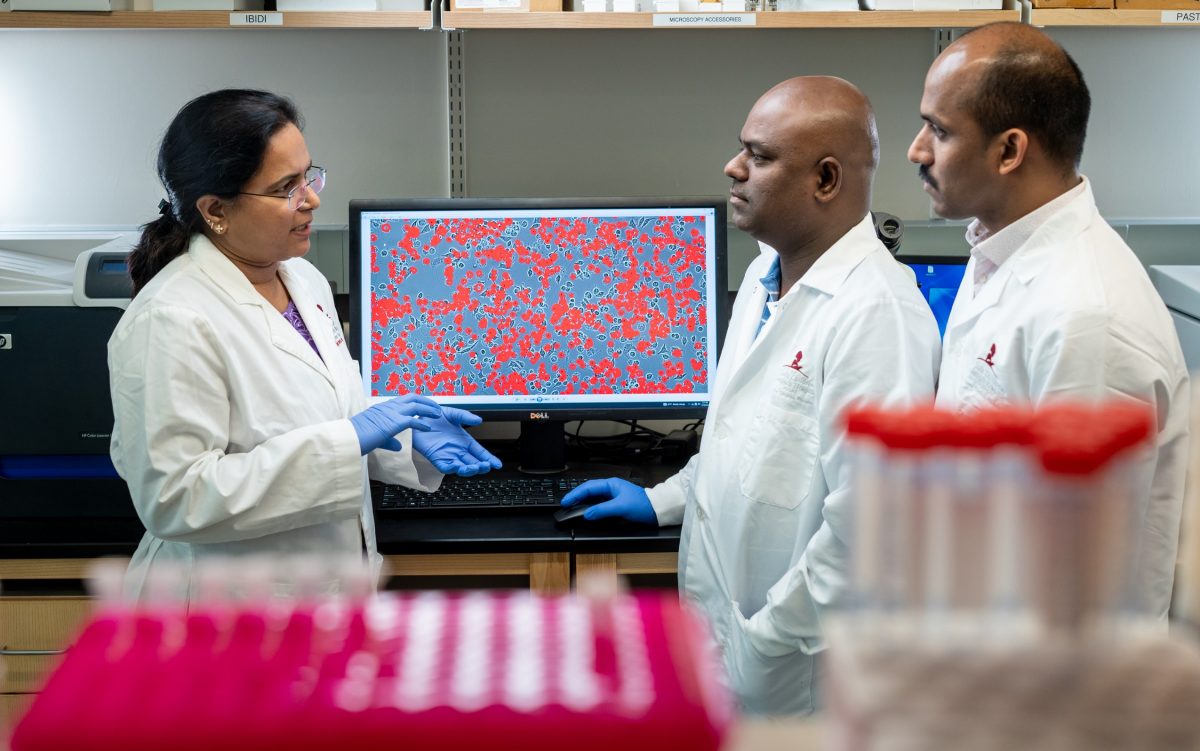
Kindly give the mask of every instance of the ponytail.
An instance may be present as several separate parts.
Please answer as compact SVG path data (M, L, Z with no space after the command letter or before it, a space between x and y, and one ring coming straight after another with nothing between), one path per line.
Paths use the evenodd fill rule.
M193 232L178 220L168 208L159 218L141 226L142 235L128 257L129 274L132 280L134 298L148 282L172 260L187 251Z

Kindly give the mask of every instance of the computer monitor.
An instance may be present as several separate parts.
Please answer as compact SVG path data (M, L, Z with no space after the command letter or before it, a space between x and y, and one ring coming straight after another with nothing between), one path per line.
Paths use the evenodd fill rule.
M373 398L420 392L445 405L472 410L487 419L521 421L520 468L532 472L555 472L565 467L564 421L582 419L692 419L706 413L728 314L725 209L724 197L667 198L354 200L350 202L351 352L361 363L365 387Z
M900 253L895 258L913 269L922 294L929 304L939 327L939 333L944 336L947 320L970 257L964 256L914 255Z

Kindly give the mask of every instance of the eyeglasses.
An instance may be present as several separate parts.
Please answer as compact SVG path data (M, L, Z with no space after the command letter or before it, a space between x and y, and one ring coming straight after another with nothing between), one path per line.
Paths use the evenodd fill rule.
M256 193L240 191L239 195L246 195L275 198L283 198L287 200L288 208L293 211L298 210L308 198L308 190L315 194L319 194L325 186L326 180L326 168L313 165L307 169L303 176L301 183L294 186L285 193Z

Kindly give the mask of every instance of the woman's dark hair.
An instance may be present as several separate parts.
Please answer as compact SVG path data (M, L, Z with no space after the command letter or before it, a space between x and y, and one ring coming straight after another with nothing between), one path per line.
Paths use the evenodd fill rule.
M169 262L186 251L192 236L203 230L204 220L195 205L200 196L211 194L224 198L234 198L259 168L271 136L290 123L302 128L302 121L294 104L286 98L258 90L226 89L205 94L187 103L177 114L167 129L160 146L157 161L158 176L167 193L167 199L160 204L162 216L142 226L141 238L129 255L128 263L135 295Z

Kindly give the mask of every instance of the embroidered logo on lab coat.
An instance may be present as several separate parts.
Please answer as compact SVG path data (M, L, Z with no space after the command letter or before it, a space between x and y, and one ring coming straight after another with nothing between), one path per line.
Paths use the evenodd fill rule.
M784 366L803 374L807 379L807 375L803 371L803 367L801 364L803 357L803 352L799 349L795 355L793 362Z
M995 367L994 359L996 352L996 344L992 343L990 349L985 357L976 358L985 363L991 368Z
M784 370L778 373L773 385L773 395L778 405L784 408L804 411L812 409L815 399L815 386L808 373L803 370L803 352L799 349L790 363L784 363Z
M960 410L966 412L1002 403L1008 400L995 361L997 348L994 342L984 356L975 358L976 361L969 370L961 390Z

